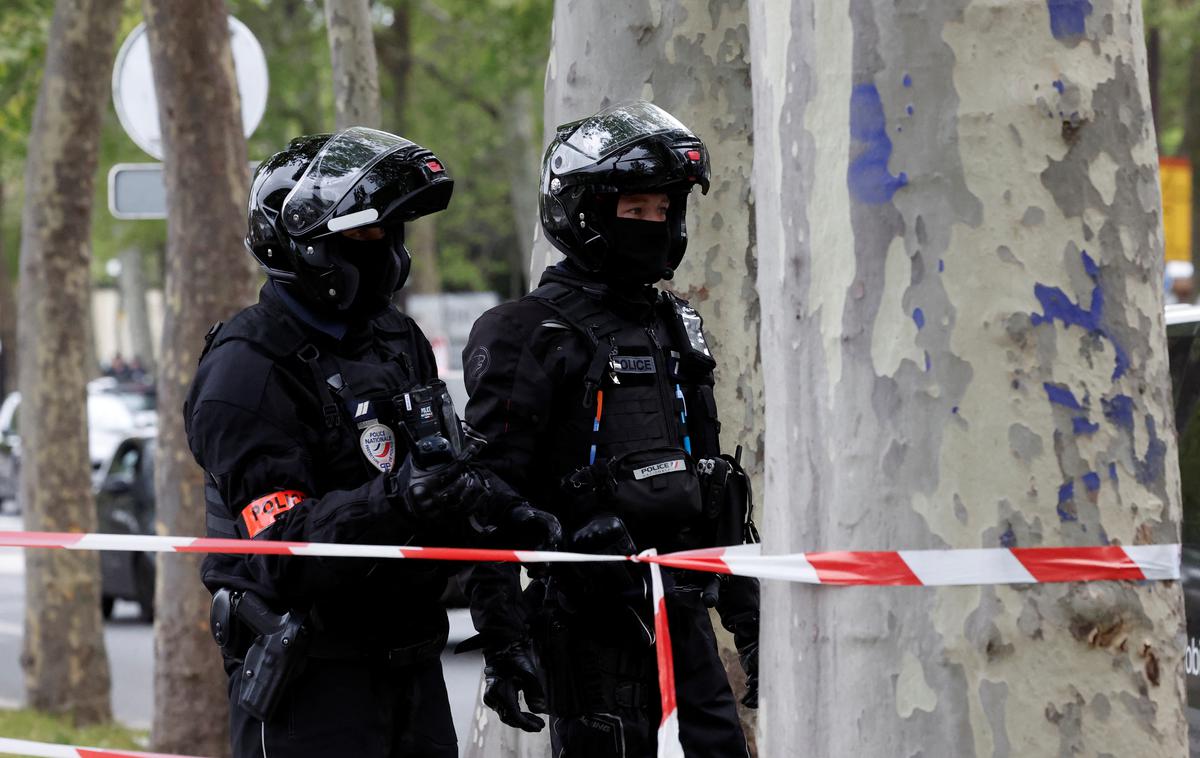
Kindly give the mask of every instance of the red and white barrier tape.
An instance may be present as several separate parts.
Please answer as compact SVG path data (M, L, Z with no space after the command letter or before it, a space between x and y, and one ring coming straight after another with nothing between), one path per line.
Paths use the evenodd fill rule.
M657 733L657 758L684 758L684 752L681 745L671 642L665 598L660 566L656 563L650 562L650 571L654 612L655 641L661 709L661 717ZM645 552L644 557L653 558L656 552L652 550Z
M78 747L56 744L4 738L0 738L0 754L8 754L49 758L195 758L191 756L85 747Z
M1177 580L1180 576L1180 544L1084 547L987 548L936 550L808 552L762 556L759 545L707 549L656 555L645 553L634 556L600 555L565 552L346 544L134 535L0 531L0 547L199 553L251 554L528 563L627 561L654 563L669 567L814 584L847 585L922 585L926 586L1012 584L1114 580Z
M682 758L670 636L661 572L661 566L803 583L837 585L917 585L930 586L1039 583L1110 580L1179 580L1181 545L1002 548L941 550L813 552L762 556L758 545L706 549L657 555L652 549L635 556L599 555L564 552L337 544L131 535L0 531L0 547L117 551L248 554L531 563L636 561L650 564L662 716L658 730L658 758ZM0 738L0 752L55 758L182 758L158 754L71 747Z

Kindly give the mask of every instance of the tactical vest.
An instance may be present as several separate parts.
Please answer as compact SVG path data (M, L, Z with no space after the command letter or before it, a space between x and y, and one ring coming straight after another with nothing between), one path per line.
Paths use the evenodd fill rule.
M595 508L615 511L625 520L639 546L666 546L690 523L701 518L701 506L695 459L718 454L716 407L712 399L712 369L701 371L682 366L669 320L673 316L671 294L661 292L651 317L641 324L618 315L600 301L566 285L552 281L537 288L527 296L550 307L560 321L543 323L546 328L569 328L583 336L593 351L577 401L567 396L551 431L556 449L568 450L576 473L567 476L563 486L567 495L596 491Z
M321 430L319 450L314 451L313 460L322 464L313 473L319 491L354 487L384 471L401 466L408 450L397 424L397 405L404 392L424 384L436 376L436 370L420 346L414 322L392 310L370 323L375 337L362 355L352 358L321 351L299 327L257 305L242 312L227 324L216 324L207 335L201 361L217 346L236 340L248 341L298 378L314 396L311 417L302 420L312 428ZM248 537L238 515L243 504L225 504L211 478L206 485L207 530L210 537ZM372 454L367 437L381 425L391 433L379 435L392 445L388 450L382 442L376 445L375 466L367 456Z

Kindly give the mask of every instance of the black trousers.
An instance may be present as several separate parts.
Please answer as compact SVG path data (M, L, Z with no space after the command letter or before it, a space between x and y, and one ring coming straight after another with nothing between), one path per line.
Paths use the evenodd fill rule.
M364 660L334 660L309 658L301 675L291 684L276 712L267 723L254 719L237 705L240 684L239 667L230 667L231 736L234 758L326 758L345 755L360 758L457 758L458 748L440 660L436 658L401 668L390 668L386 663Z
M606 641L623 640L619 635L610 636L594 628L570 635L569 656L554 656L560 660L542 660L550 678L555 678L549 667L566 665L572 669L573 688L593 702L580 713L551 714L551 738L554 758L655 758L657 730L661 714L653 646L631 650L627 642L621 651L605 650ZM748 754L733 695L718 650L708 611L695 593L668 596L667 608L675 672L676 692L682 745L687 758L745 758ZM611 687L612 676L601 677L608 682L596 681L595 660L620 660L628 676L617 675L617 679L629 680L618 685L623 693L620 703L601 708L587 694Z

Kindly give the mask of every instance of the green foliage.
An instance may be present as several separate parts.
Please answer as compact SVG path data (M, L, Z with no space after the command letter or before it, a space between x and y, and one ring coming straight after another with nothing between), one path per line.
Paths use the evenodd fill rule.
M53 0L6 0L5 7L0 14L0 95L0 181L4 186L4 204L0 209L0 265L8 265L11 275L15 276L18 261L20 196L17 190L22 174L25 156L25 146L29 136L45 54L45 45L53 13Z
M1195 0L1143 0L1143 10L1147 34L1152 29L1157 29L1160 36L1160 70L1157 130L1161 154L1174 155L1182 153L1186 127L1187 96L1192 86L1199 86L1190 82L1190 60L1200 41L1200 3Z
M144 731L131 730L116 724L108 724L76 728L65 718L27 710L0 710L0 735L9 738L68 745L122 749L145 750L148 737Z
M490 289L506 292L510 251L519 244L510 202L509 151L515 149L505 129L506 114L519 90L533 93L535 140L540 143L542 90L546 60L549 52L553 0L440 0L433 2L390 0L389 9L395 11L404 1L411 7L413 44L409 99L402 125L386 124L434 150L445 160L456 182L453 201L438 220L438 246L443 285L450 290ZM392 77L383 72L385 103L394 90Z
M445 160L456 180L454 200L438 222L439 263L447 289L506 289L510 250L518 243L510 203L506 150L511 149L504 127L506 113L520 89L534 94L535 140L539 140L542 80L549 47L553 0L375 0L376 34L385 117L383 125L433 149ZM266 115L247 145L250 160L263 160L298 135L333 130L334 116L331 67L322 0L227 0L231 12L256 34L267 56L270 84ZM0 178L6 189L0 222L9 264L15 275L19 241L20 181L54 0L7 0L0 18L0 134ZM164 221L117 221L108 211L107 174L116 162L153 162L128 139L109 104L104 120L93 206L93 271L97 284L109 283L104 264L124 249L135 246L149 258L152 282L160 266L167 236ZM397 12L408 10L412 50L405 56L391 26ZM118 43L141 21L141 0L126 0ZM408 68L407 95L401 108L394 101L404 63Z

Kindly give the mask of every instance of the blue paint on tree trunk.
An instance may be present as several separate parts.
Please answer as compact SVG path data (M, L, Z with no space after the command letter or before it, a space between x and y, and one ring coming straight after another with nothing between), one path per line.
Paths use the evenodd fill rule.
M1146 414L1145 419L1146 428L1149 439L1145 459L1134 459L1136 480L1143 485L1148 485L1159 480L1163 473L1163 465L1165 461L1166 445L1164 441L1157 436L1155 419L1151 416Z
M1104 312L1104 293L1099 281L1099 266L1084 250L1081 255L1085 271L1096 285L1092 290L1089 308L1084 308L1082 304L1075 302L1060 288L1037 283L1034 288L1035 296L1043 308L1043 314L1031 313L1031 323L1035 326L1060 320L1067 330L1073 325L1079 326L1110 341L1115 349L1115 366L1112 378L1114 382L1125 373L1129 365L1128 356L1103 326Z
M1081 476L1085 486L1089 492L1095 492L1099 489L1101 482L1099 474L1095 472L1089 472Z
M1051 403L1060 405L1075 410L1084 410L1069 388L1046 382L1043 386L1048 398Z
M1078 416L1073 418L1073 430L1075 435L1089 435L1094 433L1100 429L1099 424L1090 422L1086 417Z
M1076 521L1078 517L1072 510L1065 507L1069 503L1073 505L1074 493L1073 481L1069 481L1060 486L1058 493L1058 503L1056 510L1061 521Z
M1011 525L1008 525L1006 531L1000 535L999 540L1001 546L1005 548L1011 548L1017 546L1017 540Z
M1067 39L1082 35L1085 31L1086 18L1093 12L1093 5L1087 0L1047 0L1047 7L1050 18L1051 33L1057 39Z
M1105 417L1124 430L1132 432L1134 423L1133 414L1133 398L1123 394L1118 394L1110 400L1102 398L1101 403Z
M892 143L886 132L887 125L882 102L876 87L872 84L861 84L853 87L850 106L851 158L847 173L847 181L850 192L857 201L870 205L878 205L890 202L896 191L907 184L907 175L902 172L897 176L891 175L888 166L892 151Z
M913 312L912 317L918 329L922 329L925 324L925 320L923 312L921 308L916 308Z

